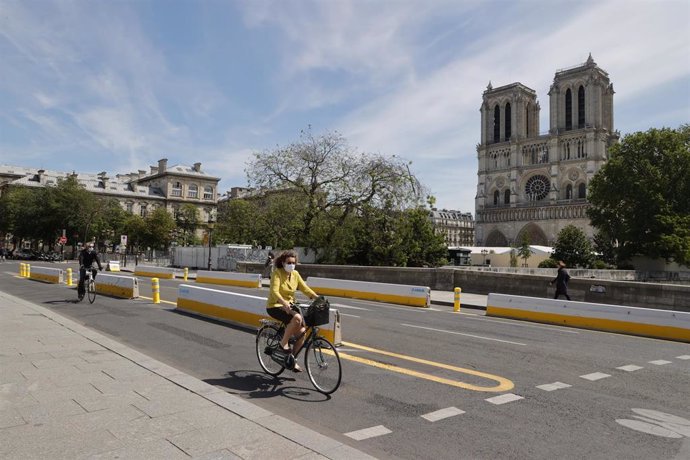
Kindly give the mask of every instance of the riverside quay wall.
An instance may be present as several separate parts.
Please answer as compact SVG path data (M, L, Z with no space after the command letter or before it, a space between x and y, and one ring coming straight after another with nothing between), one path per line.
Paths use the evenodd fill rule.
M413 285L427 286L434 290L452 291L456 287L460 287L465 292L480 294L496 293L538 297L552 298L556 288L548 283L556 276L556 269L548 276L457 269L453 268L409 268L300 264L299 271L303 278L314 277ZM684 285L605 280L596 278L573 278L569 281L569 294L573 300L588 302L682 311L690 311L690 286ZM238 262L238 272L260 273L265 269L262 263L246 263Z

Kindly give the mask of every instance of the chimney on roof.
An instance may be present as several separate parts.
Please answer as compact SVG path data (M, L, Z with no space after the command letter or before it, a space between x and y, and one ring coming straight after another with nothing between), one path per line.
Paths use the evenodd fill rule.
M150 166L150 171L151 175L157 174L159 169L158 167L154 166Z
M142 177L145 176L146 172L145 170L138 170L138 177Z
M35 177L37 182L42 183L43 181L43 176L45 172L45 170L41 169L39 169Z
M166 171L167 168L167 164L168 160L166 159L160 159L158 162L158 173L162 173Z
M194 171L199 172L200 172L201 164L200 162L196 162L198 163L194 163L193 168Z

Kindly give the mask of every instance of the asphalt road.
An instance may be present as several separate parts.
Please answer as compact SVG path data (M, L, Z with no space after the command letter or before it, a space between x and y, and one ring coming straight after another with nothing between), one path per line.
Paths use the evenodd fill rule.
M49 308L166 363L293 420L381 458L574 459L690 459L690 344L484 317L484 313L475 309L453 314L452 307L412 308L359 300L331 298L331 303L342 312L343 345L340 349L343 366L343 385L329 398L314 391L306 375L287 372L275 379L262 373L255 356L253 331L174 312L172 303L150 304L150 279L140 278L141 299L132 301L99 296L94 304L74 303L75 289L16 278L17 263L0 264L0 289ZM161 299L174 303L179 280L161 280ZM266 290L211 287L265 296Z

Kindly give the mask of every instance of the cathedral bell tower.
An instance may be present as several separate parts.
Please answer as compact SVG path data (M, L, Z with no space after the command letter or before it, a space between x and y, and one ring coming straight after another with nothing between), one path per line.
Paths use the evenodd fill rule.
M495 88L490 83L484 92L481 110L481 143L477 146L478 162L478 183L475 201L476 215L476 244L484 246L506 246L519 244L525 234L533 245L552 245L561 229L569 224L575 224L591 237L593 232L585 213L587 207L586 192L588 182L607 160L607 148L618 140L619 134L613 130L613 88L607 73L598 67L590 55L585 63L556 72L549 93L550 105L548 134L540 134L539 116L540 108L535 91L518 82Z

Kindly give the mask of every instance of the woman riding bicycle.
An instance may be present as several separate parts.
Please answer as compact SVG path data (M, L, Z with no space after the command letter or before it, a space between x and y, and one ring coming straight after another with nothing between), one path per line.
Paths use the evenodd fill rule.
M311 299L317 298L317 294L308 287L300 275L295 269L297 262L297 255L295 251L289 250L280 254L274 261L274 269L271 275L269 296L267 302L267 313L274 318L286 324L286 330L280 344L282 350L286 353L291 353L288 343L291 337L299 336L293 348L293 354L297 353L303 345L305 338L304 334L306 330L301 313L291 305L295 302L295 293L298 289ZM294 371L300 372L301 368L295 364Z

